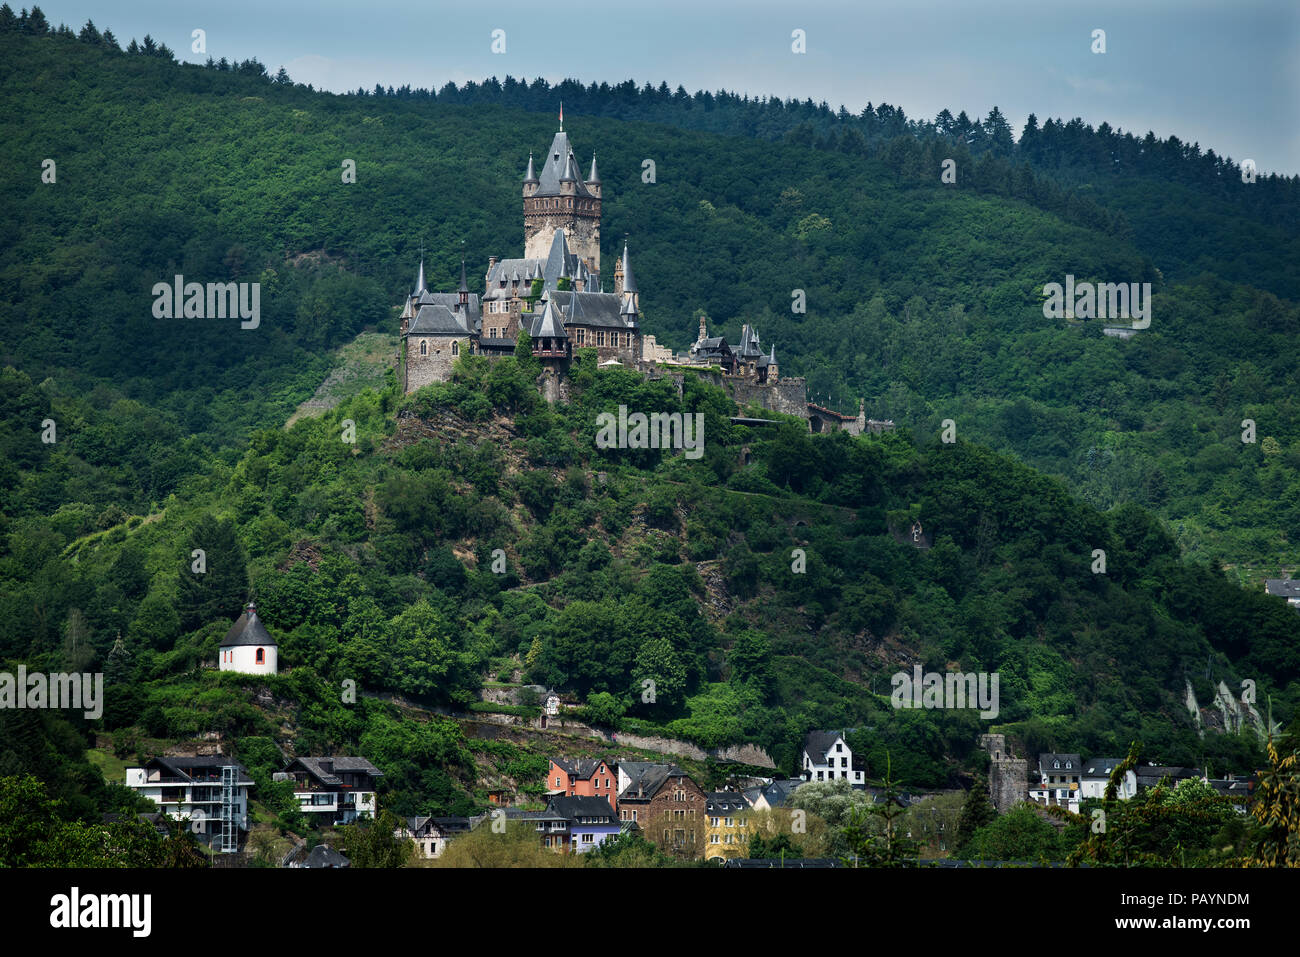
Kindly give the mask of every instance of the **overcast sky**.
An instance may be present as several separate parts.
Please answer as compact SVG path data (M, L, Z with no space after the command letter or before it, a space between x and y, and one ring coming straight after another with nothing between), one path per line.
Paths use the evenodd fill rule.
M79 27L89 17L125 42L149 32L186 60L257 58L273 72L283 65L295 80L338 92L381 85L429 87L491 76L645 83L807 98L858 111L869 101L900 106L912 117L933 118L943 107L981 117L996 103L1019 133L1028 114L1110 123L1127 131L1176 136L1235 159L1253 158L1262 172L1300 173L1300 3L1295 0L1005 0L914 0L880 3L869 0L614 0L610 2L431 2L427 0L225 0L221 4L167 0L51 0L41 6L52 23ZM191 31L206 30L207 55L192 53ZM805 31L807 53L793 54L791 33ZM493 30L506 30L504 54L491 52ZM1105 54L1091 52L1095 29L1105 30Z

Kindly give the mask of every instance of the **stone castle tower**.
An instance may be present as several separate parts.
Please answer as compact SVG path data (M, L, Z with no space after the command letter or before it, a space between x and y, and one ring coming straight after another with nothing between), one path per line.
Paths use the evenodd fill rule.
M1017 804L1028 799L1028 763L1026 759L1013 757L1007 749L1005 736L1001 734L981 734L978 745L990 755L990 767L988 785L991 802L999 814L1005 814Z
M555 134L538 176L531 153L523 184L525 243L524 257L530 259L546 259L558 230L564 232L569 252L585 263L594 281L589 287L599 291L601 198L601 185L594 154L587 178L581 178L576 157L563 130L561 113L560 131Z

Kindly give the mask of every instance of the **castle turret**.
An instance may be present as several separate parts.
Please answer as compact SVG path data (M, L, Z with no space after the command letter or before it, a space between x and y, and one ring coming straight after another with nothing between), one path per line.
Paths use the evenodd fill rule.
M779 377L779 369L777 361L775 357L775 350L774 345L771 347L769 359L767 365L767 382L774 383L778 381Z
M635 279L630 262L630 256L626 239L620 265L621 279L621 287L618 291L624 302L631 302L632 315L639 313L639 295Z
M699 330L697 339L697 343L702 342L707 338L706 321L706 315L701 315L699 319Z
M468 306L468 299L469 291L467 283L465 260L463 258L458 289L458 304L464 311Z
M525 258L541 259L546 257L556 230L563 230L569 238L571 251L587 262L596 280L600 270L601 187L594 159L590 177L583 181L567 134L562 129L556 133L539 171L530 163L524 182Z

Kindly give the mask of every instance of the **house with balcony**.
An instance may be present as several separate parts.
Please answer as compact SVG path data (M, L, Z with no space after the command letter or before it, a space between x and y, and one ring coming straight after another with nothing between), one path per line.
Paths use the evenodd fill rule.
M377 813L376 789L383 774L364 757L299 757L290 762L281 774L276 776L278 780L292 780L300 811L307 815L313 827L352 823L360 816L374 818Z
M127 767L125 782L127 787L151 800L161 812L174 820L189 821L191 831L200 842L225 850L236 851L240 832L248 831L248 791L255 785L245 768L229 757L208 755L204 756L155 757L141 767Z
M1076 814L1079 810L1083 764L1078 754L1041 753L1039 757L1038 769L1040 778L1039 782L1029 788L1029 800L1045 806L1061 806Z

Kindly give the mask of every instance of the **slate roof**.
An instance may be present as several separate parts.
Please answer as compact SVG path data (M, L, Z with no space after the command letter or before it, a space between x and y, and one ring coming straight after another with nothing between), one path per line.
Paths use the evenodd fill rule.
M534 167L533 155L530 151L528 164L524 180L525 183L534 183L538 182Z
M652 767L666 765L658 765L654 762L642 762L624 761L618 763L617 769L627 775L630 781L634 781Z
M843 733L839 731L825 731L815 730L809 732L805 739L803 751L817 764L825 764L827 754L837 741L843 738Z
M529 332L531 339L546 338L558 339L567 338L562 316L549 299L541 314L534 317Z
M681 768L674 764L670 765L655 764L631 782L619 797L619 802L648 800L652 799L669 780L675 777L690 777Z
M593 153L590 172L587 178L586 182L595 184L599 184L601 183L597 169L596 157L594 153Z
M285 766L286 772L296 765L300 766L314 778L325 785L341 785L341 780L337 775L341 773L363 772L374 778L382 778L384 774L365 758L345 756L337 757L313 757L303 756L295 759Z
M145 766L159 765L177 777L189 781L194 779L189 771L200 770L218 770L232 764L236 769L236 786L253 786L255 783L245 768L238 762L228 757L219 755L206 755L202 756L172 757L154 757Z
M1139 788L1143 790L1157 785L1163 779L1168 777L1174 785L1182 780L1201 776L1198 769L1174 766L1139 765L1134 768Z
M566 235L562 229L557 229L553 237L552 244L542 268L544 283L544 288L548 291L556 290L559 278L572 276L577 264L578 257L568 250Z
M321 844L313 848L307 856L302 866L306 868L341 868L350 866L350 862L346 856L326 844Z
M533 270L541 267L545 260L534 258L519 258L515 259L505 259L493 264L486 277L486 289L482 299L489 301L513 298L517 288L520 296L526 296L531 290L531 280L533 276ZM517 276L521 279L516 287L513 280ZM507 280L504 288L499 285L502 279Z
M561 816L573 823L577 823L583 819L592 819L586 823L602 823L615 824L617 819L612 807L605 798L590 796L558 796L549 798L547 812Z
M1290 579L1269 579L1265 581L1266 591L1269 595L1277 596L1300 601L1300 580Z
M582 759L574 760L566 758L553 758L554 763L564 771L569 774L575 775L578 779L583 780L589 779L604 762L600 759Z
M581 197L592 197L593 195L580 180L567 134L561 130L555 134L551 146L546 155L542 170L538 178L539 183L535 196L555 196L561 194L561 182L570 179L575 181L575 194Z
M734 352L741 358L750 359L760 356L762 352L759 343L759 337L755 329L748 324L743 324L740 341Z
M406 818L407 829L413 837L420 838L434 836L444 836L449 834L464 832L470 830L470 820L465 817L446 817L415 816Z
M276 646L276 641L271 638L256 611L255 606L251 601L244 612L229 630L219 647L224 648L238 646Z
M706 805L707 813L724 815L749 809L751 805L744 794L737 792L707 792L706 797Z
M1040 771L1044 773L1058 772L1081 773L1082 762L1078 753L1040 753L1038 766ZM1052 765L1059 760L1059 768Z
M630 330L634 328L623 317L620 311L620 298L612 293L594 292L579 292L555 290L548 294L548 300L555 303L561 310L566 324L594 327L612 328L619 330Z
M630 258L627 244L625 243L622 260L623 284L623 291L626 293L634 293L638 292L637 286L630 262Z
M1092 778L1109 779L1111 772L1125 759L1116 757L1094 757L1083 763L1083 777Z
M408 335L425 335L468 336L473 328L473 313L464 313L440 304L420 306L415 317L408 326Z

